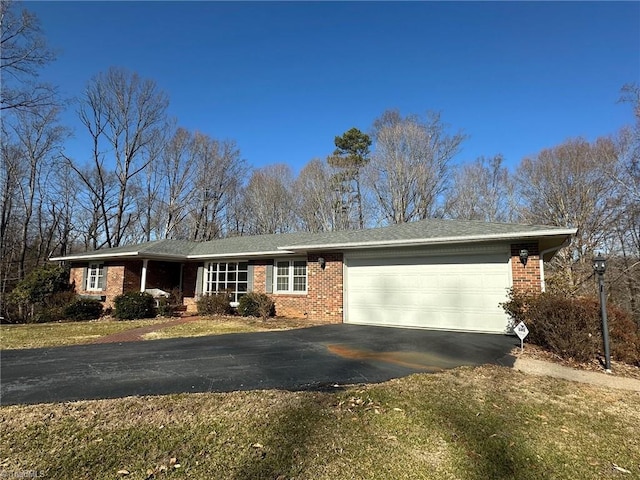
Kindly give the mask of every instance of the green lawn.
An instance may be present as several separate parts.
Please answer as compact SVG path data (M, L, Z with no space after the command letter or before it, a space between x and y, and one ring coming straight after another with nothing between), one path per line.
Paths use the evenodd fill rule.
M461 368L438 374L421 374L377 385L351 387L327 393L317 392L257 391L220 394L189 394L26 406L0 407L0 468L6 476L34 470L51 479L107 478L274 479L579 479L640 478L640 393L614 391L550 378L529 376L503 367Z

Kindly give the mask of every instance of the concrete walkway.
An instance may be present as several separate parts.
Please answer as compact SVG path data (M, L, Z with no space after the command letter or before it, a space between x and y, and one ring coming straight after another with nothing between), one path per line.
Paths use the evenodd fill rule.
M640 392L640 380L603 373L579 370L549 362L527 358L516 358L513 368L528 374L543 376L549 376L609 388L621 389Z

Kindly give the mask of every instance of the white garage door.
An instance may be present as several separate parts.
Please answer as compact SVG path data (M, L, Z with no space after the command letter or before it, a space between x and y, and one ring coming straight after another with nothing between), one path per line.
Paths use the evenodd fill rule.
M505 332L508 318L499 303L504 302L511 283L509 256L506 251L499 253L427 256L400 258L346 258L346 310L345 321L349 323L488 332Z

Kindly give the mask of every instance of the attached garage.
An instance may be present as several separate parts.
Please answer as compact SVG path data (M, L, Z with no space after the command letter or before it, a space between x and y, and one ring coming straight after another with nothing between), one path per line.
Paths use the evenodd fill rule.
M499 305L505 300L512 281L509 244L489 247L467 248L463 250L445 249L408 252L394 251L345 255L345 319L346 323L502 333L507 330L508 317Z
M235 296L254 291L271 295L278 315L307 318L313 321L500 333L509 331L509 320L499 304L505 301L510 287L519 292L537 293L544 290L544 262L549 262L556 252L569 242L577 230L558 227L437 219L428 219L414 222L369 229L319 232L309 232L233 237L201 242L168 239L58 257L51 260L71 262L70 280L81 295L95 295L98 288L106 306L111 306L115 297L124 291L181 286L180 296L187 311L195 311L197 300L204 292L213 293L231 287ZM105 273L105 282L95 282L82 274L89 268ZM208 268L211 275L199 275Z

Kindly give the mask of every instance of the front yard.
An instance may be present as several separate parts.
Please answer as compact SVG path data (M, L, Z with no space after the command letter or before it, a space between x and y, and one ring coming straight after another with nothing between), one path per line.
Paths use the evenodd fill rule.
M186 323L159 328L165 323L170 322L172 318L161 318L141 320L125 320L104 319L93 321L16 325L0 325L0 349L14 349L51 347L92 343L105 336L152 325L158 326L159 330L144 334L141 339L146 340L223 334L228 333L241 333L298 328L321 324L303 319L291 319L273 318L266 321L251 317L188 317Z
M0 469L3 475L16 476L29 471L50 479L104 478L281 479L443 479L575 479L640 478L640 393L615 391L543 377L533 377L502 367L489 366L476 368L461 368L438 374L421 374L376 385L350 387L326 393L312 392L261 391L180 395L5 407L0 408Z

